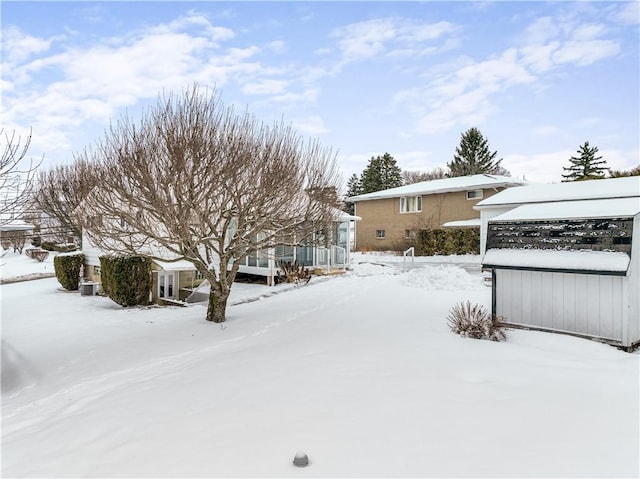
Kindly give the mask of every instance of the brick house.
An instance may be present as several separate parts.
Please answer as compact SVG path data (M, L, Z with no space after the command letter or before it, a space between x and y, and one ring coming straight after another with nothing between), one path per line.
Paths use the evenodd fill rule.
M483 198L487 198L508 187L526 185L525 181L503 176L480 174L427 181L351 197L346 200L355 204L355 214L362 219L356 225L355 241L355 251L378 250L403 250L410 244L417 231L421 229L439 228L443 226L480 226L479 213L472 208Z

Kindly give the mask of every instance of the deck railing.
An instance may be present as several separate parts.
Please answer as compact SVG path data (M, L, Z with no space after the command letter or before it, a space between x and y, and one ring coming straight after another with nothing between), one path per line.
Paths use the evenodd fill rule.
M415 251L414 247L409 247L403 254L403 272L407 270L407 258L410 257L410 267L413 268L414 264L414 259Z

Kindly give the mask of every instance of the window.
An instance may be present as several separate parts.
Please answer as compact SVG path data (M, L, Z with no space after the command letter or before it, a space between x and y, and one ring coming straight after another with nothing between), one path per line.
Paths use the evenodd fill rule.
M376 238L379 239L384 239L385 237L385 230L376 230Z
M403 213L422 212L422 196L416 196L414 197L400 197L400 212Z
M93 266L93 272L94 276L99 276L101 275L101 271L100 266Z
M415 230L411 230L407 229L406 231L405 229L405 239L415 239Z
M204 279L204 275L199 271L197 269L194 273L194 276L195 280L202 280Z
M483 197L483 190L479 189L480 190L470 190L466 192L466 196L467 200L471 200L484 198Z

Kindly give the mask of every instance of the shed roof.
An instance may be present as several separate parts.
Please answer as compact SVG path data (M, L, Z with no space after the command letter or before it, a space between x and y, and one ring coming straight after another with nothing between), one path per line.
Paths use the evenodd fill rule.
M528 203L539 203L557 201L571 201L593 199L622 198L640 197L640 177L628 177L549 184L534 184L506 189L481 201L473 207L479 209L504 205L514 205Z
M477 175L465 176L426 181L380 191L354 196L346 200L353 202L389 198L416 195L425 195L449 192L477 189L494 188L510 186L520 186L527 183L524 181L505 176L482 174Z
M189 261L184 259L175 261L163 261L154 259L153 262L159 266L162 269L166 271L184 271L195 270L195 267L193 263Z
M622 198L576 201L563 201L527 204L521 205L509 211L490 219L491 222L500 221L537 220L596 218L609 218L632 217L640 214L640 196L633 198Z
M524 249L502 249L494 248L486 251L482 261L484 267L502 267L522 269L533 269L555 271L573 271L623 273L627 271L630 263L630 256L622 252L618 252L579 250Z

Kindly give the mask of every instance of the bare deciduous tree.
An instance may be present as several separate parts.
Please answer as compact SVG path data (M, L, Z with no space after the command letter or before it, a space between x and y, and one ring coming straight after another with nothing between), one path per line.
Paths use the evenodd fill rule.
M0 128L0 141L4 141L0 158L0 224L6 224L21 217L30 198L33 189L36 170L43 160L36 162L31 159L27 160L26 157L31 140L31 131L22 144L21 137L16 135L15 130L11 134Z
M412 184L420 182L446 178L447 172L448 171L441 167L437 167L429 171L403 171L402 174L403 182L405 185Z
M86 226L91 242L107 252L143 253L152 258L167 260L167 254L189 260L211 285L207 321L224 322L227 300L236 274L248 254L280 244L294 232L297 243L326 227L334 218L338 204L339 177L333 152L314 141L305 142L291 128L280 124L269 126L259 122L251 114L236 115L231 108L223 108L215 92L206 94L196 87L178 96L171 95L159 99L156 107L147 111L137 125L125 117L108 131L94 151L94 158L100 165L99 186L80 207L92 219Z
M60 165L39 173L37 191L35 198L36 205L47 218L43 220L42 233L56 238L60 241L65 240L67 236L74 236L81 245L82 231L81 221L76 214L76 209L96 185L97 167L83 152L72 164Z

